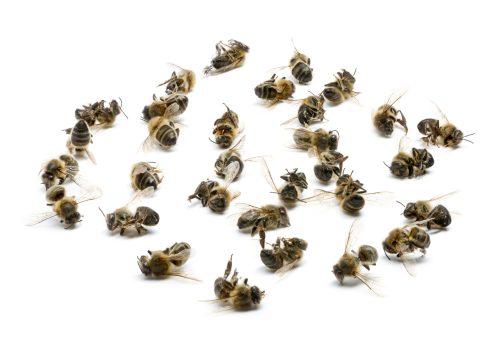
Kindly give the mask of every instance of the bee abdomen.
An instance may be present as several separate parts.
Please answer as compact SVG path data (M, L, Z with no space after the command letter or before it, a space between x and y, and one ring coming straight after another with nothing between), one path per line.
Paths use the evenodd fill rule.
M260 257L265 266L273 270L277 270L283 266L283 260L281 256L277 254L274 254L273 250L269 249L262 249L260 253Z
M171 125L167 124L161 125L157 132L155 137L161 146L166 147L171 147L175 145L177 141L178 135L178 129L174 129Z
M263 99L270 100L275 99L277 95L277 91L275 87L271 85L258 85L255 89L255 93L258 97Z
M153 187L155 191L156 190L158 185L158 182L154 175L148 172L144 172L137 175L135 179L135 183L137 187L139 190L143 190L149 187Z
M71 135L71 143L76 147L83 147L87 146L90 142L91 136L89 128L85 121L81 120L76 123L76 124L72 130Z
M342 205L342 209L350 213L354 213L360 211L364 206L365 202L364 198L360 195L356 194L354 194L343 200Z
M432 228L442 228L446 227L450 225L452 220L451 216L447 208L442 205L437 205L429 214L429 218L432 218L432 221L428 222L427 225L429 229Z
M308 65L303 62L298 62L292 69L292 75L300 82L298 83L304 84L310 82L312 79L312 70Z
M141 223L147 226L154 226L158 224L160 218L158 213L149 207L141 206L136 209L135 218L136 219L141 219Z
M230 296L229 292L233 289L233 285L228 281L221 277L220 277L215 280L214 285L214 292L218 299L225 299L229 297Z
M323 90L322 95L335 106L338 105L343 102L344 98L342 94L340 89L334 86L330 86L332 87L328 87Z
M280 194L283 200L290 201L294 201L298 199L299 193L296 186L292 184L286 184L281 191Z

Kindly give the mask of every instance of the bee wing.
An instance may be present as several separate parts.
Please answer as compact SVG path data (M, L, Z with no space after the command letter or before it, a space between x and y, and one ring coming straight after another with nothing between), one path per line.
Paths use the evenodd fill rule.
M349 233L346 240L345 248L344 253L346 253L350 251L357 238L359 235L360 230L359 229L359 221L360 220L356 219L352 222Z
M166 108L163 116L169 118L179 113L180 107L178 103L173 103Z
M36 214L31 217L26 225L29 226L33 226L38 224L51 218L56 216L57 214L52 211L48 212L45 212Z
M280 126L282 126L290 124L292 122L297 119L297 116L295 116L281 123Z
M373 278L363 273L359 272L358 272L354 274L355 279L356 278L368 287L372 292L378 296L383 296L382 289L381 285Z
M446 115L444 113L437 104L433 101L432 102L437 109L445 123L449 123L449 122Z
M76 200L78 204L80 204L84 202L96 199L102 196L102 191L99 187L95 186L94 187L88 188L86 189L86 193L85 193Z
M266 180L271 187L278 193L278 189L276 185L275 184L266 161L265 158L261 158L259 159L262 163L263 169Z
M96 160L94 155L93 154L90 150L87 149L89 148L85 148L85 152L90 160L91 160L93 164L96 164Z
M133 170L132 172L132 176L135 176L143 173L147 171L148 170L148 166L147 168L146 164L137 164L139 165L135 165Z
M405 269L407 271L410 276L415 277L416 275L416 269L415 267L416 263L416 259L407 255L408 254L402 254L400 258L401 262L402 262Z
M322 202L324 201L328 201L335 198L336 194L333 192L320 189L315 189L317 190L314 190L315 195L311 197L305 198L304 197L303 201L308 202L314 202L318 201Z
M428 222L433 220L433 218L429 218L429 219L422 220L413 222L408 224L403 227L403 229L411 228L413 227L425 225Z
M275 272L275 273L279 275L281 279L284 278L287 273L297 266L300 261L300 259L296 259L298 260L295 260L285 264Z
M365 199L367 201L373 202L379 204L385 204L391 201L394 201L394 194L393 192L385 191L381 191L379 192L373 192L361 194Z
M429 201L431 202L434 201L445 198L449 196L453 195L459 192L458 190L454 190L456 191L449 192L449 193L437 196L434 197L428 200Z
M151 186L143 190L139 190L135 192L131 199L127 203L124 207L132 207L137 205L143 198L150 197L154 192L154 188Z
M183 278L191 280L198 282L201 282L201 280L190 276L184 273L172 271L173 272L168 273L169 276L171 276Z
M409 145L411 144L411 140L406 136L402 136L399 142L399 152L404 152L405 150L410 148Z
M228 151L237 151L241 149L244 145L246 139L246 135L243 135L235 145L231 147ZM242 131L241 127L240 129L240 133Z

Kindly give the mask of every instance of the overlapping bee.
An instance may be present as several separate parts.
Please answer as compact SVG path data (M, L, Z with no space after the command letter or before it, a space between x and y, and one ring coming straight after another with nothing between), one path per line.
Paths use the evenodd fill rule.
M97 126L100 127L111 127L114 123L118 115L122 113L128 118L126 114L123 111L121 98L119 105L118 101L113 99L108 103L103 100L96 102L92 104L84 105L80 108L75 110L75 116L78 120L82 119L91 127Z
M358 180L354 180L352 174L343 174L337 179L335 191L317 190L316 189L317 195L306 200L306 201L327 200L335 197L343 210L350 214L356 214L365 206L365 200L364 196L367 195L367 191L363 188L363 184Z
M155 191L164 178L160 177L161 171L158 167L146 162L138 162L133 165L130 176L132 186L134 190L139 191L145 190L151 186Z
M243 283L239 283L237 270L235 269L230 278L229 276L232 269L232 254L226 267L223 277L218 277L214 283L214 292L218 301L228 304L229 307L236 310L247 310L252 309L258 306L265 295L265 292L260 290L260 288L256 286L252 286L248 285L248 278L243 279Z
M378 294L373 280L368 276L361 272L361 266L369 270L371 265L375 266L378 259L378 253L375 247L367 245L360 246L357 251L351 250L351 246L353 245L357 231L355 224L356 222L352 223L346 242L344 253L339 260L333 267L332 271L340 285L342 285L346 276L356 278L368 287L369 289Z
M124 234L127 228L135 228L135 229L139 235L147 232L147 229L143 226L154 226L158 224L160 218L158 213L149 207L141 206L135 208L135 213L131 208L133 207L142 199L151 195L154 191L154 187L148 187L141 191L136 191L132 199L124 206L115 210L111 213L106 214L99 208L105 219L108 230L113 231L119 228L120 236Z
M473 142L465 138L475 134L469 134L464 136L463 132L454 125L449 122L446 116L436 104L437 108L442 117L443 122L440 124L440 120L430 118L422 120L418 123L417 128L421 134L423 134L422 140L427 144L440 145L447 147L457 147L462 141Z
M301 150L306 150L312 155L319 154L326 151L334 151L338 148L339 136L338 131L334 130L327 131L327 130L321 128L314 131L306 128L300 128L295 130L294 128L293 139L295 143L294 147Z
M244 135L236 145L227 150L222 152L217 159L214 165L216 174L224 178L228 175L235 173L234 180L238 178L242 172L244 167L244 163L241 157L240 150L245 139Z
M165 90L167 94L186 94L190 92L194 87L196 83L196 77L194 72L175 65L179 70L178 72L173 71L170 78L164 82L158 85L158 87L165 85Z
M404 129L406 135L408 132L407 122L404 115L401 110L397 110L393 105L404 95L401 95L393 101L384 104L377 109L372 118L373 123L376 128L382 135L387 136L391 136L393 132L395 123L400 124ZM400 118L397 116L400 115Z
M301 201L301 196L304 189L307 189L308 185L307 181L306 176L303 172L299 172L296 167L293 171L285 170L288 172L280 177L280 178L284 180L285 184L279 188L275 184L266 161L262 159L263 167L264 165L265 171L266 179L272 188L278 195L281 201L286 205L292 205L297 203L297 201Z
M296 237L290 238L277 238L275 243L271 245L271 249L265 249L265 231L261 230L259 233L260 237L261 250L260 255L261 260L266 267L278 273L283 273L288 271L296 266L303 256L303 252L307 249L308 245L307 241Z
M290 119L281 124L282 125L288 124L292 121L297 119L301 125L307 128L310 124L321 122L325 119L325 111L323 107L324 103L324 98L322 94L318 96L311 93L312 94L304 99L300 100L301 104L298 110L297 116Z
M75 154L79 156L85 153L90 160L94 163L96 163L95 158L92 152L88 149L90 144L92 143L92 136L89 125L83 119L79 119L73 128L68 129L64 130L70 135L66 144L66 145L71 155Z
M260 98L268 102L268 106L272 106L281 101L289 100L292 96L295 91L295 86L293 82L285 78L278 79L277 75L273 74L271 78L256 86L254 90L255 94Z
M356 79L354 78L355 72L352 74L344 69L342 71L337 73L336 80L327 84L322 92L323 97L332 103L332 105L336 106L349 99L354 97L360 93L353 91L353 90Z
M204 69L204 75L211 75L218 74L229 71L242 66L245 60L246 55L249 51L249 47L241 42L232 39L226 44L220 41L216 45L216 56L211 60L211 64Z
M265 205L261 207L247 205L248 209L239 215L237 225L240 230L250 230L252 236L261 231L267 231L290 226L290 220L286 208L283 206L269 205Z
M47 205L52 206L53 212L46 212L35 215L28 225L32 226L38 224L44 221L57 216L64 225L66 229L72 227L76 224L81 221L82 216L78 210L78 205L84 202L96 199L100 197L102 193L101 190L95 187L86 189L86 193L77 199L73 196L66 196L66 189L61 185L54 185L47 190L46 195Z
M318 162L314 167L314 173L317 179L323 182L327 182L331 180L334 176L337 178L341 176L343 172L343 164L348 158L348 156L344 156L342 153L332 150L327 150L317 154Z
M444 195L434 197L428 200L421 200L414 202L410 202L405 205L399 202L401 204L405 207L403 214L407 219L421 221L425 224L428 229L443 229L450 225L452 221L452 216L446 207L440 204L435 207L432 202L436 201L452 194L452 192Z
M164 250L152 251L148 251L148 255L144 255L137 258L139 267L144 276L162 278L160 277L175 276L196 280L179 271L181 266L185 264L190 257L191 249L190 245L184 241L179 243L175 243L170 247Z
M300 84L306 84L312 81L313 76L312 74L313 70L310 65L311 63L311 59L302 53L300 53L295 47L295 52L290 60L289 65L292 75Z
M187 96L180 94L175 93L167 96L162 96L158 98L156 95L153 95L153 100L151 104L147 105L143 108L142 115L143 113L142 119L146 122L150 122L153 118L157 117L161 117L168 120L173 120L181 114L187 109L189 101Z
M403 151L403 138L399 145L399 152L393 159L390 166L387 166L393 175L400 178L410 178L420 176L426 173L428 168L432 167L434 164L434 159L431 153L425 149L412 148L411 155Z
M65 154L44 163L40 172L43 172L41 176L42 183L45 187L47 189L55 185L61 185L68 179L76 181L76 176L79 170L79 166L77 161L72 155Z
M227 110L221 117L217 119L214 123L213 135L216 137L214 142L222 148L226 148L230 147L239 132L239 119L237 114L233 111L225 104Z
M238 166L231 166L226 174L224 183L222 184L216 181L208 180L200 182L193 194L188 197L188 202L195 198L199 199L204 207L207 206L214 212L218 213L222 213L230 206L230 202L239 196L241 192L235 191L230 191L228 188L235 178L238 171Z

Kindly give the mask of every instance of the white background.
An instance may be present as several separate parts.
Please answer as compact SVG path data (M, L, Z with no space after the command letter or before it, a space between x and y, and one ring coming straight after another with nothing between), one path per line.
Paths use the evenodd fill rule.
M261 345L300 348L313 344L318 348L347 346L372 348L440 346L493 347L494 317L499 313L496 257L498 244L496 159L498 123L498 55L496 51L498 20L488 1L403 4L399 2L268 2L264 5L209 1L199 4L188 1L145 2L134 4L84 1L80 3L19 1L0 5L1 53L2 144L3 226L1 237L1 347L7 349L47 348L58 349L182 347L254 348ZM416 265L417 277L410 277L401 264L382 257L369 274L377 277L386 297L379 298L358 282L340 288L330 270L343 251L343 245L352 220L335 203L300 205L290 211L291 227L267 233L271 242L278 236L298 236L310 242L301 265L282 279L266 270L260 261L258 241L238 231L230 215L238 211L233 204L224 216L185 200L203 178L214 178L213 164L220 151L210 140L213 121L224 112L223 101L239 114L247 134L243 156L271 155L270 168L277 181L286 168L298 168L307 174L310 186L305 195L322 186L313 176L314 159L290 149L291 136L280 124L294 115L299 104L281 104L268 111L257 99L252 89L272 74L269 69L286 64L293 52L291 37L299 50L311 57L315 77L309 86L298 86L294 98L304 98L310 89L317 94L341 67L356 72L359 104L348 102L338 107L327 107L325 128L341 131L339 151L350 156L345 165L371 191L392 191L395 198L381 203L368 203L359 217L361 228L358 244L371 244L377 247L391 229L405 224L398 204L458 190L457 194L442 201L455 215L449 230L434 235L427 256ZM80 205L85 220L73 230L65 230L55 219L31 228L23 226L28 215L47 210L38 174L42 162L65 152L66 135L59 130L74 125L74 109L85 103L121 97L130 120L119 116L114 128L96 133L92 147L98 166L82 159L81 174L104 190L103 198ZM391 139L378 136L371 122L371 112L391 95L409 90L396 106L407 115L412 142L419 146L416 124L423 118L439 116L431 101L435 101L464 133L475 132L474 144L464 143L456 149L431 148L436 164L426 176L411 180L395 180L384 165L396 154L401 130L396 129ZM143 106L151 101L156 85L171 75L170 61L195 71L199 79L183 116L179 143L170 151L141 152L140 145L147 135L147 126L139 119ZM128 177L131 165L138 160L158 161L166 177L154 197L143 202L160 212L161 223L144 236L134 239L108 233L97 205L109 212L126 203L133 194ZM231 252L240 274L267 292L260 309L250 312L221 312L219 305L200 301L214 298L212 283L222 273ZM183 271L204 281L197 283L182 279L146 280L136 266L136 256L169 246L177 241L188 241L194 250ZM202 68L210 62L216 41L236 38L252 48L242 68L219 76L201 78ZM243 194L235 202L259 205L278 202L256 164L247 164L241 178L231 186ZM69 184L68 190L78 196L78 187Z

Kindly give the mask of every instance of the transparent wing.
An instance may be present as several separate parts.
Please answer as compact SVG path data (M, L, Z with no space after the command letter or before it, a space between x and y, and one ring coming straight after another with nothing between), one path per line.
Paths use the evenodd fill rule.
M440 114L445 123L449 123L449 122L446 115L444 113L437 104L433 101L432 102Z
M266 161L264 158L260 158L261 163L262 161L264 173L266 180L269 184L274 190L274 191L278 193L278 189L276 185L275 184L268 166Z
M154 192L154 188L151 186L143 190L139 190L135 192L133 196L125 206L126 207L133 207L137 205L141 200L147 197L150 197Z
M85 193L76 200L78 204L88 201L96 199L102 196L102 191L99 187L95 186L94 187L88 188L86 189L86 193Z
M425 225L428 222L433 220L433 218L429 218L429 219L422 220L413 222L406 225L402 228L405 229L411 228L413 227Z
M382 290L382 286L373 278L363 273L359 272L358 272L354 274L354 277L358 279L360 281L366 286L375 294L378 296L383 296Z
M320 189L316 189L315 191L314 189L314 196L309 197L302 200L305 202L315 202L319 201L320 202L329 201L335 198L336 194L333 192Z
M241 149L244 145L246 139L246 135L243 135L236 144L227 151L236 151ZM241 129L240 130L241 132Z
M285 277L285 275L299 264L300 260L301 259L297 259L297 260L292 261L285 264L275 272L275 273L279 275L281 279Z
M148 168L147 164L139 164L135 165L133 170L132 172L132 176L137 176L135 175L141 174L147 171L148 169Z
M355 219L351 225L346 241L344 252L345 253L350 252L351 248L356 241L359 235L360 229L359 220Z
M229 164L224 170L224 178L226 183L226 187L233 182L236 177L237 177L240 170L240 163L235 161Z
M364 197L366 201L372 202L378 204L386 204L389 202L393 202L394 200L394 194L393 192L385 191L382 191L378 192L373 192L360 194Z
M36 225L40 223L56 216L57 214L52 211L51 212L47 212L35 214L28 220L27 226L32 226Z
M177 272L173 271L168 273L169 277L170 276L178 277L191 280L198 282L201 282L201 280L190 276L185 273Z
M411 140L406 136L402 136L399 142L399 152L403 152L408 149L410 148Z
M449 192L449 193L437 196L434 197L428 200L429 201L431 202L434 201L445 198L449 196L453 195L459 192L458 190L454 190L456 191Z
M402 254L400 258L401 261L405 269L408 273L410 276L415 277L416 275L416 259L406 254Z

